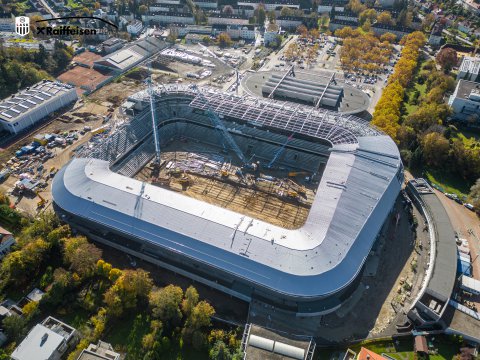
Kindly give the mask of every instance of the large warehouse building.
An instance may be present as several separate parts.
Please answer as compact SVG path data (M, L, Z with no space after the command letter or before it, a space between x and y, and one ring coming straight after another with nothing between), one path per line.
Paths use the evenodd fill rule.
M81 151L56 175L52 187L54 206L61 218L88 237L167 268L247 301L256 299L302 316L312 316L333 312L354 291L360 279L366 259L399 193L403 180L403 169L398 149L392 139L358 118L307 106L245 96L240 97L207 89L195 90L187 86L161 87L155 90L155 108L162 149L178 140L192 139L192 147L215 142L216 129L208 115L212 110L219 116L244 153L255 153L256 159L267 160L283 146L288 145L279 158L279 166L308 171L318 177L308 215L300 226L287 228L184 195L180 192L131 178L155 156L148 97L145 91L129 97L129 106L136 114L129 123L120 128L93 151Z
M11 133L16 134L29 127L33 126L38 122L57 110L77 100L78 98L75 87L56 81L44 80L36 84L23 90L18 93L0 101L0 124L2 129Z

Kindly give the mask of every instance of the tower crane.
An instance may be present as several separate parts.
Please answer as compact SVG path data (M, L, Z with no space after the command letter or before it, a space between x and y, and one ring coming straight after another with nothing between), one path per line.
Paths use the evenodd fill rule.
M231 135L221 119L219 117L217 113L212 110L208 100L202 93L194 83L190 87L204 103L206 107L206 112L210 120L217 130L219 130L223 136L224 139L230 148L234 151L237 156L241 161L245 167L249 167L248 160L245 156L240 148Z
M293 132L286 140L284 144L274 153L274 156L267 166L268 169L272 168L275 163L285 150L286 146L293 138L293 134L294 136Z

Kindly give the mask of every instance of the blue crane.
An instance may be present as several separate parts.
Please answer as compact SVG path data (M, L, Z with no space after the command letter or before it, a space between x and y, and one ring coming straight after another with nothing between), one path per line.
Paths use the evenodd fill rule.
M272 168L272 167L285 150L286 146L293 138L293 134L294 136L293 132L287 139L283 145L274 153L274 156L267 166L268 169Z
M223 138L231 149L232 149L244 165L248 165L248 160L245 156L240 148L231 135L221 119L219 118L218 114L213 111L210 106L209 102L206 98L201 92L196 85L191 85L191 89L195 91L199 97L204 103L206 108L206 112L209 118L217 130L219 130L223 136Z

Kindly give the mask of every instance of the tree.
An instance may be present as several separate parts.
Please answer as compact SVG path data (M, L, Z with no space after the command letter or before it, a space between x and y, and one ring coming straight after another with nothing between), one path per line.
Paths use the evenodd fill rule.
M469 200L474 207L476 212L480 215L480 177L472 187L471 187L469 196Z
M234 12L234 10L232 6L230 5L225 5L223 8L222 12L225 14L232 15Z
M364 32L370 32L371 28L371 22L368 18L363 24L362 27L361 27Z
M393 25L394 22L393 21L391 13L389 11L385 11L378 14L378 16L376 18L377 22L381 24L389 25Z
M266 13L265 8L263 4L259 4L254 12L254 15L257 20L258 24L262 27L264 27L266 18Z
M280 13L280 16L285 17L292 16L292 12L293 13L291 9L287 6L283 6Z
M165 322L171 322L175 324L178 324L182 317L182 314L180 310L180 305L182 301L183 296L183 292L181 288L173 285L169 285L161 289L156 289L151 292L149 296L149 302L152 309L152 315L157 318Z
M355 29L355 30L348 26L344 27L335 31L335 36L339 37L343 39L349 38L356 37L360 35L360 33L359 31Z
M435 15L432 13L428 13L424 18L422 22L422 27L424 31L429 31L432 26L435 20Z
M97 267L97 262L101 259L102 251L92 244L88 242L85 237L76 237L74 238L66 238L64 241L64 257L66 262L70 264L70 268L82 277L87 277L93 274Z
M366 9L359 14L359 21L362 25L368 20L370 23L371 25L377 18L377 14L375 10L373 9Z
M204 301L200 301L192 310L190 315L186 322L185 327L194 330L198 330L209 327L211 324L211 318L215 313L214 309L208 302Z
M366 10L367 7L360 2L360 0L350 0L346 7L348 9L354 13L358 15L359 14L363 11Z
M271 24L275 24L276 22L276 16L275 11L271 10L273 11L269 11L267 14L268 19Z
M229 34L225 32L223 32L219 34L217 38L217 41L220 47L227 47L231 45L232 43L232 41Z
M448 141L443 135L436 132L427 134L423 139L422 142L423 155L426 162L429 166L436 167L441 167L445 166L445 162L447 159L450 147L450 145Z
M21 340L25 336L27 328L27 319L21 316L14 314L15 315L8 316L3 320L2 324L6 334L9 340L13 342L17 342Z
M138 11L139 9L139 14L141 15L145 15L148 11L148 7L145 5L140 5Z
M299 37L305 38L307 36L308 30L306 26L302 24L296 28L297 35L298 34L301 36Z
M187 316L189 316L194 307L198 304L199 299L199 295L197 291L193 286L189 286L185 292L185 297L183 301L182 302L182 309L183 313Z
M226 344L222 341L217 341L210 350L209 353L209 358L213 360L231 360L232 356L229 349Z
M436 59L437 63L441 65L442 69L447 73L450 72L453 67L457 65L458 59L457 52L452 48L443 48L437 55Z
M108 312L115 316L121 316L125 309L135 308L139 300L147 299L152 288L153 282L149 275L149 273L141 269L135 270L124 270L121 275L107 291L104 295L104 302L106 303Z
M384 42L385 41L391 44L393 44L396 40L396 35L392 33L388 32L383 34L380 36L380 41Z

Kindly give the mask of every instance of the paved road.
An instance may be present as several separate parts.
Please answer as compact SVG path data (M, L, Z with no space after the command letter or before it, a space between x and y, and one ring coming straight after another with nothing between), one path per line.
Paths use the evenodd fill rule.
M435 190L440 200L444 206L455 230L458 232L460 238L464 238L468 240L470 248L472 261L479 255L479 257L473 264L473 274L475 278L480 280L480 220L475 213L467 209L463 206L448 198L439 191Z

